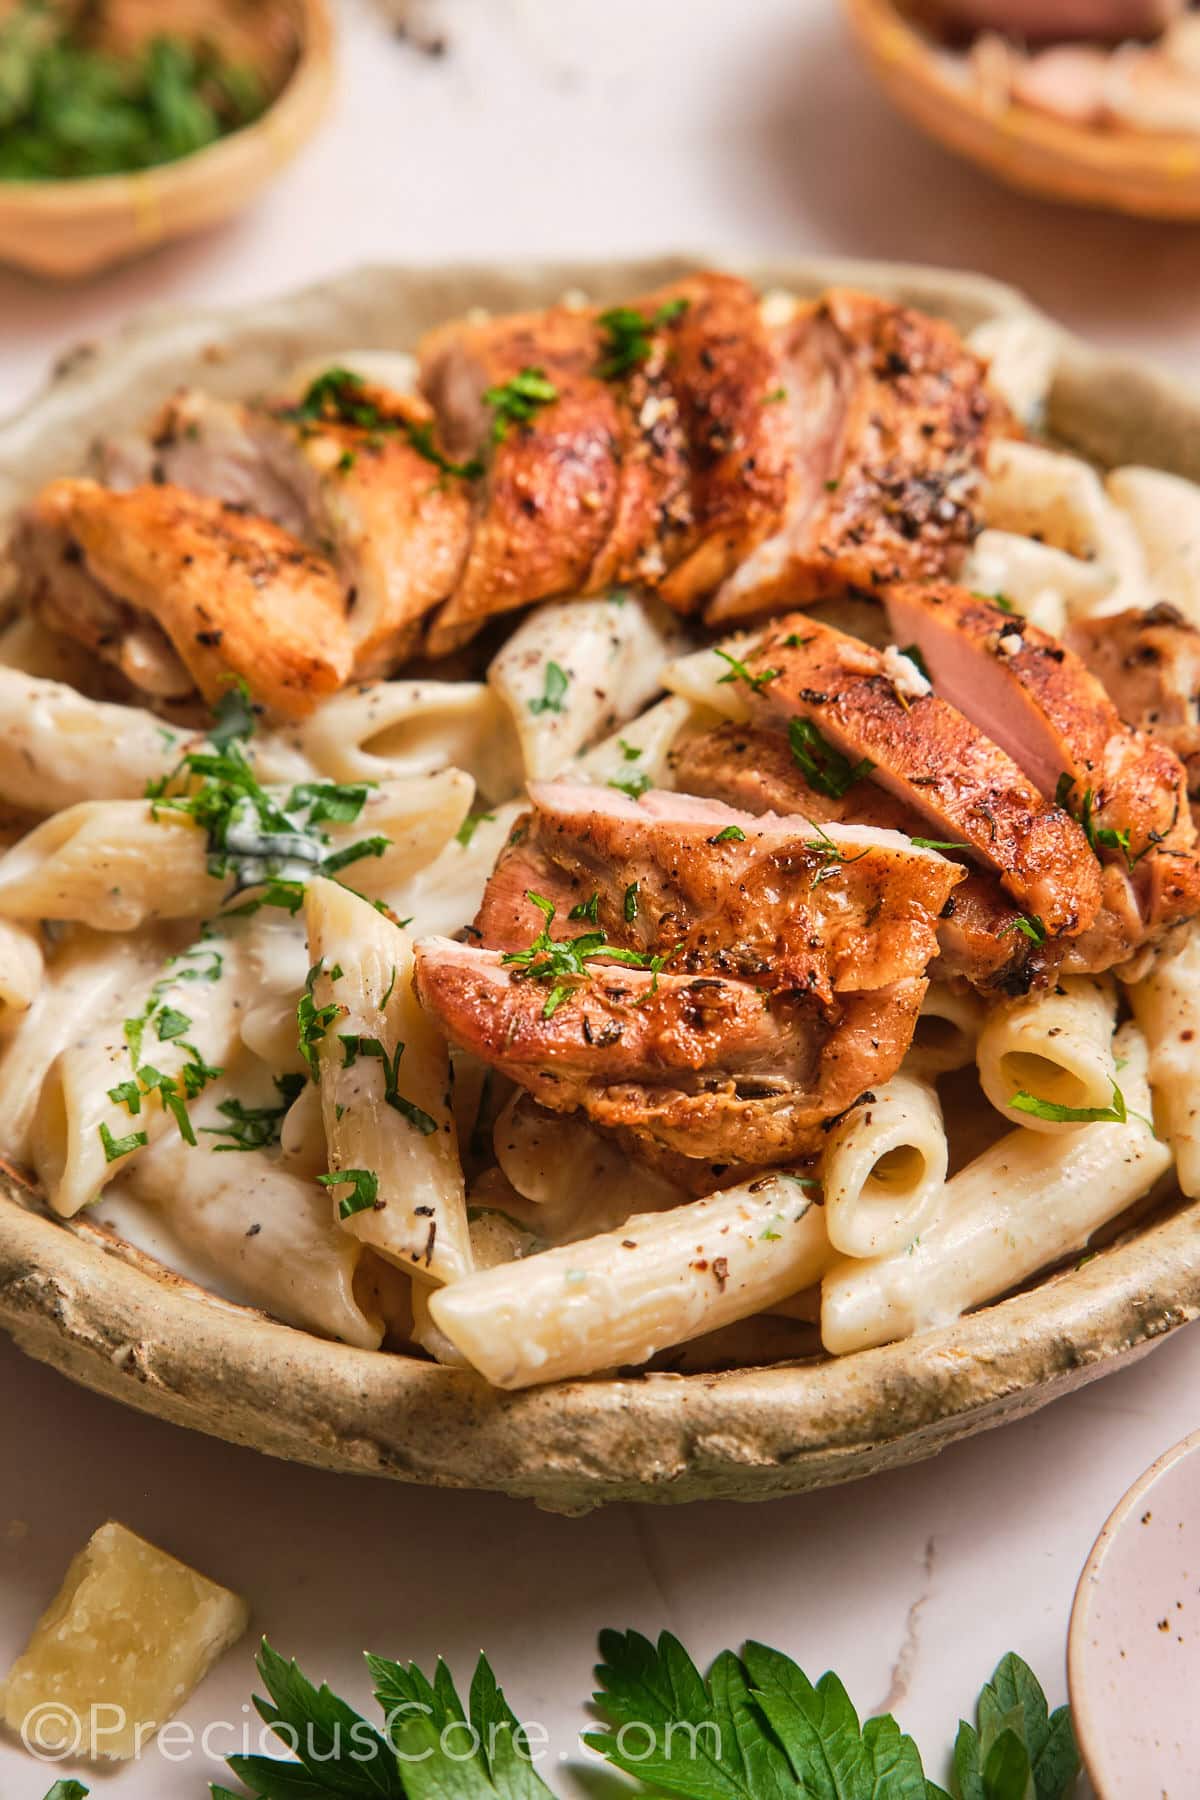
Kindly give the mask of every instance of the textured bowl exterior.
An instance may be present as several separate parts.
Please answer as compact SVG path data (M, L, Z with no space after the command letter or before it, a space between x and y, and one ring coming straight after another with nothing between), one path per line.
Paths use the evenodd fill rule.
M1099 130L1058 120L1018 104L996 112L948 76L918 29L905 19L893 0L843 0L850 28L884 91L903 114L944 147L980 165L1008 184L1054 199L1150 217L1180 220L1200 219L1200 137L1139 132L1131 129Z
M245 206L288 163L319 124L333 88L333 27L326 0L273 0L294 19L301 46L297 65L285 87L258 121L185 158L148 170L76 181L0 183L0 259L46 277L76 279L224 221Z
M87 1386L158 1416L292 1461L415 1482L494 1489L572 1513L617 1500L764 1499L850 1480L930 1456L956 1439L1021 1416L1140 1355L1200 1312L1200 1201L1167 1206L1084 1263L934 1333L853 1356L702 1375L632 1374L504 1395L465 1372L328 1343L202 1292L83 1219L67 1225L47 1217L14 1171L0 1177L0 1323L24 1350ZM42 480L84 464L97 433L132 426L182 381L195 380L228 395L263 389L299 358L348 348L407 347L424 328L474 304L513 309L545 303L574 288L605 300L659 285L708 258L689 256L621 264L367 270L240 313L168 314L144 320L103 347L82 346L30 409L0 428L0 522ZM1148 367L1091 351L1042 318L1015 292L985 279L899 265L775 261L746 268L755 282L811 294L836 281L857 284L945 315L965 330L995 315L1023 315L1057 352L1047 423L1057 439L1100 461L1143 461L1200 479L1200 398Z

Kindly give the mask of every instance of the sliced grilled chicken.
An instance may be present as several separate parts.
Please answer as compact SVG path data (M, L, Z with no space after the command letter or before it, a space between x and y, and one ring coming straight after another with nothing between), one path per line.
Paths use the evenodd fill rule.
M423 618L453 590L467 551L472 483L444 466L430 407L417 396L396 394L332 369L312 385L300 405L251 406L229 403L190 389L175 395L155 421L142 449L127 442L108 447L105 473L115 485L126 486L130 479L165 481L253 509L322 551L334 562L347 591L347 623L354 642L354 676L386 674L410 656L421 639Z
M803 814L821 824L861 824L918 837L928 833L928 824L912 808L870 781L858 781L841 797L813 790L805 780L783 731L727 722L686 739L672 755L672 772L680 790L721 800L751 813ZM1016 923L1021 914L1004 893L995 874L967 864L962 879L943 904L937 923L939 957L932 969L942 977L962 976L978 988L1019 994L1048 977L1060 959L1053 944L1036 944Z
M1001 422L1002 409L985 386L985 366L946 323L852 290L834 290L778 330L777 341L793 445L793 487L783 527L737 567L717 593L706 615L716 625L824 597L850 586L869 590L885 582L954 572L978 529L977 493L989 438Z
M890 591L885 599L896 635L916 642L940 694L963 707L1020 765L1046 796L1059 794L1082 821L1094 856L1105 866L1104 901L1091 928L1080 935L1077 952L1093 968L1120 961L1169 926L1200 911L1200 864L1195 853L1196 833L1188 807L1185 769L1170 748L1124 723L1100 681L1074 652L1035 626L962 589L941 585Z
M619 483L620 420L617 391L597 373L601 347L592 312L560 306L541 313L446 324L428 335L420 346L421 386L439 416L450 455L464 462L487 461L487 475L476 484L473 534L455 593L430 627L430 654L441 655L469 638L485 618L547 597L581 592L612 528ZM508 390L509 405L490 405L486 396Z
M450 1041L506 1072L552 1111L583 1110L594 1120L696 1158L750 1167L786 1161L817 1146L821 1122L859 1099L870 1079L882 1080L900 1064L927 984L922 977L876 992L851 994L839 1003L835 1020L809 997L786 993L766 997L749 981L713 976L672 975L594 964L551 1011L546 985L507 966L501 953L434 938L416 946L417 996Z
M779 620L751 657L743 688L753 717L765 723L783 720L811 768L810 786L847 793L857 781L868 777L929 823L931 837L962 844L993 868L1022 912L1040 919L1049 935L1075 935L1089 926L1099 906L1099 869L1084 831L1068 813L1041 794L1015 762L948 702L897 675L898 660L801 614Z
M937 948L936 923L963 870L894 832L853 825L823 828L802 817L754 816L710 800L654 790L636 801L603 788L558 782L531 785L532 812L500 858L474 924L479 941L488 948L525 950L546 922L530 891L557 905L552 936L569 938L596 927L616 943L645 955L670 953L670 971L734 976L753 981L764 991L793 989L828 1003L835 992L880 988L924 973Z
M51 629L75 639L119 669L135 689L163 702L187 697L197 689L210 704L227 691L231 674L243 678L258 701L281 717L301 717L346 681L353 650L346 627L343 588L329 562L271 523L171 486L149 486L118 495L86 480L60 480L44 488L19 521L14 550L23 597Z
M613 327L597 309L554 308L542 313L447 325L430 334L421 347L421 385L437 411L453 454L489 462L478 496L474 535L460 585L430 631L433 654L455 646L483 617L553 595L597 591L617 580L641 580L682 611L714 589L739 559L780 522L787 495L789 448L782 424L764 403L777 376L777 365L756 298L746 282L709 273L691 278L623 307L625 337L614 347ZM495 396L531 376L542 388L531 387L524 417L510 418ZM646 328L641 346L630 346L630 325L640 319Z
M1098 678L1126 723L1171 749L1186 768L1190 798L1200 799L1200 634L1172 605L1161 603L1144 612L1133 611L1073 622L1064 640Z

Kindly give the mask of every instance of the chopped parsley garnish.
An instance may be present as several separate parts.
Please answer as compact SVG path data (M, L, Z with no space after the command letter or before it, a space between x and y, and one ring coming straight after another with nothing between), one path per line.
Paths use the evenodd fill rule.
M546 663L542 696L528 701L528 710L535 716L547 713L561 714L564 710L563 702L572 677L556 662L551 660Z
M866 757L854 765L826 739L814 723L805 717L793 717L789 723L789 743L793 757L810 788L828 797L841 798L856 783L870 774L876 765Z
M636 881L629 884L625 890L623 902L623 915L626 923L632 923L637 919L639 902L639 885Z
M1006 614L1012 616L1022 616L1018 607L1003 593L985 594L980 593L975 596L988 602L996 608Z
M598 324L603 334L602 355L595 372L604 380L618 380L648 362L652 351L654 334L662 327L681 317L688 309L690 302L685 296L663 303L649 316L633 308L622 306L609 309L599 316Z
M914 836L910 838L910 842L917 848L938 851L960 850L965 852L972 847L965 842L953 840L932 840L927 838Z
M344 1221L361 1212L375 1208L378 1198L379 1177L375 1172L363 1169L343 1169L316 1177L319 1183L330 1188L349 1185L353 1191L338 1202L338 1218Z
M544 369L529 366L506 383L488 388L483 395L484 402L493 412L491 435L494 444L503 441L511 425L524 425L530 422L540 408L552 403L559 398L557 387L546 377Z
M203 1133L229 1139L212 1147L214 1152L248 1152L270 1148L279 1143L283 1121L292 1104L306 1085L304 1076L298 1073L289 1073L272 1078L280 1096L279 1103L273 1106L249 1107L235 1097L219 1102L216 1110L229 1122L221 1126L204 1126L200 1128Z
M302 424L333 423L351 426L377 435L390 433L403 435L415 451L444 474L474 481L484 473L484 464L479 457L458 463L446 457L435 444L432 424L385 412L369 398L363 378L352 371L336 366L326 370L311 383L299 403L281 410L280 417ZM336 467L343 473L353 468L356 459L353 452L346 451Z
M729 825L711 837L706 840L711 847L727 842L743 842L747 838L744 830L736 825Z
M785 385L780 385L764 396L763 405L773 405L782 402L787 399L787 389Z
M1034 943L1040 945L1046 941L1048 934L1043 921L1035 915L1018 915L1003 926L997 934L1002 937L1018 930Z
M729 665L729 672L718 679L718 685L728 684L740 679L746 683L754 692L760 692L780 675L781 671L775 668L769 668L756 675L739 658L715 646L713 653Z
M315 1084L320 1082L320 1075L317 1048L333 1022L345 1010L335 1001L318 1008L315 1003L314 992L315 982L323 967L323 959L310 967L306 976L305 989L297 1004L298 1046ZM336 980L342 972L336 964L330 976Z
M455 835L455 841L464 848L469 847L476 831L481 824L494 821L496 816L494 812L469 813L463 820Z
M1086 787L1077 813L1073 803L1074 778L1065 771L1060 774L1056 785L1055 802L1079 823L1090 846L1098 858L1101 848L1120 850L1130 872L1153 845L1149 844L1137 855L1132 854L1130 828L1098 827L1095 822L1095 796L1092 787Z
M572 921L580 921L585 920L594 924L598 922L598 912L600 900L600 894L595 890L587 902L580 902L571 908L567 918Z
M207 835L207 871L213 879L234 882L226 899L226 916L240 916L270 905L294 914L303 902L304 886L314 873L332 876L365 857L382 855L391 841L382 835L370 836L332 852L323 825L352 823L360 815L371 784L316 781L295 784L284 798L276 798L260 785L242 745L254 728L247 690L239 684L221 699L206 749L187 751L171 773L146 785L154 818L168 811L190 817ZM254 896L235 908L228 901L247 891Z
M135 1131L121 1138L114 1138L106 1123L100 1123L99 1132L107 1163L111 1163L135 1150L148 1144L148 1133L144 1130Z
M815 827L818 833L817 839L805 840L805 847L818 855L822 860L822 865L813 876L811 885L815 887L838 873L841 866L861 859L869 853L866 847L855 854L849 854L818 823Z
M591 972L585 965L591 959L599 957L633 968L652 971L655 981L652 992L656 989L658 973L674 951L659 958L645 956L638 952L610 944L602 928L570 939L553 939L549 931L557 910L552 901L532 890L526 890L525 896L543 915L545 923L534 940L525 950L504 954L503 964L517 970L514 979L528 979L550 984L550 990L542 1010L542 1018L549 1019L580 983L588 979Z
M650 777L643 772L638 772L624 779L613 778L608 781L607 786L622 792L635 801L639 800L653 785Z
M398 1043L390 1056L381 1041L373 1036L354 1034L340 1034L339 1039L343 1048L343 1068L352 1068L359 1058L379 1060L383 1066L385 1085L385 1102L404 1117L423 1135L430 1135L438 1130L436 1122L427 1112L398 1092L398 1078L400 1062L405 1050L404 1042Z
M1019 1090L1009 1101L1010 1108L1048 1121L1076 1123L1103 1122L1127 1123L1129 1115L1123 1094L1114 1080L1112 1084L1112 1104L1108 1107L1094 1108L1072 1107L1043 1099L1025 1090Z
M618 738L618 745L624 761L631 762L639 760L643 752L640 747L630 744L623 738Z
M171 1114L185 1142L195 1146L196 1138L186 1105L200 1093L224 1071L209 1064L196 1046L182 1035L192 1029L192 1017L165 1002L164 993L182 980L216 980L220 975L222 956L210 945L202 944L169 959L167 972L154 983L141 1013L123 1020L123 1033L133 1070L133 1075L107 1090L109 1099L135 1117L142 1113L143 1100L156 1092L164 1111ZM175 1075L167 1074L142 1057L148 1031L161 1044L176 1043L186 1056ZM105 1124L98 1127L108 1162L148 1141L146 1132L115 1141ZM210 959L203 967L176 967L197 956Z

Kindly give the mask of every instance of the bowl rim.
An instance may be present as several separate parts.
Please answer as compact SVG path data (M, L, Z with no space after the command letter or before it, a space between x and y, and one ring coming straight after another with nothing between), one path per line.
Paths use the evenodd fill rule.
M424 1483L500 1490L563 1511L583 1511L606 1501L764 1498L843 1481L932 1454L959 1437L1018 1416L1144 1352L1200 1313L1200 1200L1181 1204L1081 1263L936 1332L839 1359L706 1374L623 1375L504 1394L464 1370L330 1343L215 1298L125 1252L86 1218L69 1226L38 1210L11 1174L0 1178L0 1323L26 1351L88 1386L159 1416L297 1462ZM721 257L692 253L616 262L366 268L260 304L219 310L160 310L81 353L0 430L0 517L32 487L81 456L97 431L140 416L182 379L246 380L233 348L259 371L268 352L277 371L300 355L344 349L369 316L401 338L474 301L519 310L581 287L601 299L655 288L700 265L739 269L762 288L789 286L801 294L853 283L972 325L994 319L1016 319L1043 334L1056 359L1047 419L1054 436L1101 461L1151 461L1200 478L1200 394L1143 362L1090 349L1048 320L1012 289L987 278L913 266L816 259Z
M891 98L917 125L948 147L1022 186L1062 199L1091 204L1121 204L1115 196L1109 200L1097 184L1107 180L1141 189L1142 199L1158 198L1166 209L1163 216L1191 216L1200 209L1200 133L1154 133L1123 125L1099 129L1048 116L1020 102L1012 102L1000 113L988 109L954 80L940 64L932 40L891 0L842 0L850 28ZM1040 167L1020 166L1016 160L1023 152L1044 160ZM1056 187L1053 167L1060 169L1064 181ZM1068 185L1071 176L1084 185Z
M1086 1664L1092 1607L1100 1590L1104 1563L1113 1544L1161 1478L1182 1462L1200 1452L1200 1429L1192 1432L1160 1454L1117 1501L1098 1534L1080 1574L1075 1591L1068 1629L1067 1680L1076 1735L1086 1772L1100 1800L1117 1800L1116 1792L1104 1784L1102 1768L1096 1759L1103 1736L1096 1723L1099 1698L1093 1703L1086 1671Z
M200 148L148 168L46 180L0 180L0 209L8 214L28 208L48 217L57 212L74 215L85 209L128 206L131 197L184 177L188 185L217 183L240 164L245 146L256 135L285 144L323 104L332 83L335 33L327 0L281 0L294 16L300 39L296 61L285 82L258 117Z

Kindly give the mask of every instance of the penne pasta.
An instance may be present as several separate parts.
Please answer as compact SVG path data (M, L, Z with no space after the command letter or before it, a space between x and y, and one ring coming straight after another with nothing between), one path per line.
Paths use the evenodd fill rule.
M123 1226L135 1243L149 1232L151 1247L163 1260L242 1303L261 1308L286 1323L365 1349L377 1349L383 1340L383 1319L363 1305L356 1278L363 1256L362 1246L332 1221L326 1192L260 1149L225 1156L204 1137L194 1149L176 1134L163 1136L123 1174L120 1184L128 1200L105 1202L101 1219ZM129 1200L140 1203L140 1218L129 1218Z
M125 994L136 991L162 967L164 943L152 935L114 938L80 928L67 938L47 964L41 986L28 1009L15 1022L0 1051L0 1150L23 1165L30 1161L30 1133L45 1077L58 1055L70 1045L84 1046L95 1032L96 1022L110 1016Z
M469 815L460 830L430 863L391 889L386 897L394 913L410 922L414 937L455 934L471 924L480 905L486 881L504 844L527 808L525 801L513 801L487 812Z
M1125 1025L1116 1037L1130 1114L1126 1122L1091 1124L1055 1140L1020 1128L1003 1137L947 1183L932 1221L907 1248L874 1260L844 1259L823 1277L822 1338L827 1352L840 1355L892 1341L944 1324L1003 1293L1065 1255L1083 1248L1092 1234L1146 1192L1170 1165L1170 1150L1151 1130L1146 1045L1135 1025Z
M0 918L0 1033L9 1030L32 1005L42 984L44 965L42 946L36 929Z
M733 655L743 661L761 639L761 633L740 635L723 639L720 645L698 650L668 663L662 671L662 685L671 693L696 705L708 708L720 716L743 723L750 717L750 710L727 658Z
M1130 1004L1148 1046L1150 1078L1162 1131L1173 1151L1180 1188L1190 1198L1200 1195L1200 932L1193 926L1177 947L1160 953L1146 977L1128 989Z
M811 1284L823 1271L830 1254L822 1211L793 1177L776 1173L661 1213L631 1218L617 1230L478 1273L437 1292L428 1303L433 1322L473 1366L497 1387L513 1389L646 1361L660 1349L769 1308L774 1302Z
M45 1076L29 1138L31 1163L53 1209L69 1218L96 1199L105 1186L150 1144L168 1133L194 1140L188 1103L229 1065L237 1047L241 962L236 944L225 939L200 943L191 953L170 960L154 981L110 994L105 1012L91 1017L87 1038L62 1049Z
M1065 1116L1073 1112L1112 1109L1118 1082L1112 1035L1116 1017L1116 993L1110 979L1089 977L1064 977L1054 986L1017 999L997 1002L986 1018L975 1047L980 1081L987 1098L1005 1117L1039 1133L1070 1133L1087 1121Z
M447 1049L418 1006L412 986L412 940L361 898L320 877L308 885L305 910L312 970L309 984L313 1011L307 1030L321 1096L331 1178L355 1171L343 1180L326 1178L335 1212L348 1232L399 1266L429 1282L457 1281L472 1268L464 1189L451 1101Z
M138 708L91 700L63 682L36 678L16 669L0 666L0 800L52 813L84 801L142 798L148 783L170 773L188 736Z
M1093 563L1106 577L1103 595L1076 598L1072 611L1083 614L1117 612L1130 607L1143 608L1150 603L1147 573L1140 543L1128 517L1111 501L1094 469L1080 459L1027 442L1003 439L992 444L982 505L988 526L1037 540L1078 559Z
M684 1192L655 1170L633 1160L614 1139L597 1130L579 1113L557 1114L540 1107L522 1090L518 1090L501 1112L494 1128L494 1149L499 1169L516 1194L499 1203L547 1245L568 1243L613 1230L632 1215L666 1210L686 1199Z
M1052 378L1060 353L1059 330L1036 315L992 318L975 327L966 337L967 346L987 360L989 385L1002 396L1022 424L1028 427L1040 424L1046 409Z
M1103 599L1110 582L1104 567L1038 541L1007 531L989 529L982 531L969 552L960 575L961 584L976 592L1003 597L1031 622L1052 633L1061 633L1070 616L1090 611Z
M415 680L359 683L334 696L289 735L288 742L322 776L342 782L381 782L432 774L453 766L472 775L484 800L506 799L520 787L521 755L508 712L491 688L481 683Z
M1133 527L1145 559L1148 579L1148 603L1165 602L1176 607L1191 625L1200 627L1200 485L1161 470L1129 466L1111 472L1107 479L1107 492Z
M188 816L160 810L156 816L148 800L82 802L50 816L0 858L0 917L80 922L101 930L128 932L154 920L199 919L216 912L230 884L208 874L205 835Z
M968 1066L975 1061L977 1040L985 1017L985 1007L978 993L964 982L931 981L924 997L913 1038L903 1064L904 1073L928 1079Z
M699 724L717 723L718 715L674 695L662 700L619 731L587 751L574 763L571 775L633 793L643 791L645 787L673 787L671 753L682 735Z
M918 1235L941 1198L949 1161L947 1138L936 1090L928 1083L901 1072L838 1120L829 1133L821 1165L827 1230L832 1248L851 1257L877 1257L902 1249Z
M662 669L684 641L679 621L663 607L629 594L604 598L551 603L537 608L520 624L489 666L487 681L510 715L521 749L526 779L547 778L567 768L582 749L635 717L660 690Z

